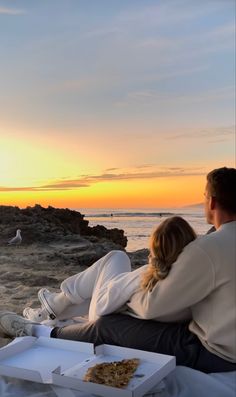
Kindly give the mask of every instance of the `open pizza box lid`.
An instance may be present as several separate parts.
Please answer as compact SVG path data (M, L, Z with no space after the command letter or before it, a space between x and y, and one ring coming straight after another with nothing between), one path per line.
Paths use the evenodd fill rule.
M93 344L89 343L50 338L22 337L24 338L17 338L11 343L0 350L0 375L8 376L21 379L60 386L102 396L113 397L138 397L142 396L159 382L170 372L175 368L175 357L133 349L126 348L108 345L101 345L94 348ZM118 361L125 359L132 359L137 357L140 361L137 369L127 386L123 388L117 388L83 381L83 378L88 368L100 363Z

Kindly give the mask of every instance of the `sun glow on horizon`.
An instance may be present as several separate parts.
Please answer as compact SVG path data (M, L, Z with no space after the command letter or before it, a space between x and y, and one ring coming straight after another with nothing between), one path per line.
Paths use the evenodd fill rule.
M194 204L202 201L202 193L204 189L205 177L199 176L193 177L163 178L155 178L150 180L122 181L96 183L88 187L84 187L76 189L49 191L27 191L1 192L1 203L7 205L17 205L21 207L32 206L37 203L46 206L50 205L58 207L82 208L162 208L175 207ZM189 187L186 191L186 185Z
M121 2L80 2L73 0L68 3L59 0L58 18L55 18L55 4L51 2L29 2L22 0L22 11L15 7L14 2L7 8L3 6L0 15L1 68L0 83L0 205L32 206L36 203L46 206L77 208L144 208L173 207L201 203L207 171L224 166L235 167L235 5L231 2L202 2L141 0Z
M161 164L146 164L122 168L116 167L101 169L95 160L91 165L90 160L97 149L97 145L92 146L88 157L77 154L81 149L77 143L72 141L66 141L65 137L55 142L52 137L44 139L35 135L32 137L28 134L19 136L15 134L11 134L0 138L0 165L2 171L0 181L0 203L4 205L16 205L21 207L32 206L37 203L46 206L50 205L58 207L85 208L165 208L195 204L202 201L202 193L204 189L206 174L210 169L226 165L230 166L230 162L222 160L217 163L210 161L204 167L200 167L200 162L186 164L182 167L177 167L175 162L171 163L173 157L169 156L169 166ZM105 146L104 151L99 153L105 157L107 149ZM128 154L124 147L123 161Z

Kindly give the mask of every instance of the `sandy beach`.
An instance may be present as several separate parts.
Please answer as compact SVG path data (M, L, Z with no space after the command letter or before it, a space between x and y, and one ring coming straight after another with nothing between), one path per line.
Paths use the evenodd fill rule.
M67 244L54 245L46 246L33 244L28 246L9 246L1 247L0 264L1 274L0 297L0 310L9 310L21 314L25 306L30 306L37 307L38 303L37 296L37 291L44 286L51 288L58 288L63 279L79 271L83 270L83 266L77 266L73 264L63 265L59 253L65 252L67 248ZM0 347L9 341L5 338L0 337ZM72 245L70 249L76 248ZM77 249L79 249L77 244Z
M0 263L1 278L0 291L0 310L10 310L22 315L23 308L27 306L38 307L37 293L40 288L45 287L57 290L64 279L87 268L87 265L77 265L78 259L88 260L88 254L91 256L94 250L94 246L87 250L85 242L71 243L64 243L60 242L59 244L54 243L49 245L38 244L34 244L27 246L1 246ZM133 267L146 262L146 252L142 250L139 252L129 254ZM9 342L10 340L0 335L0 347ZM107 247L109 251L109 242L104 243Z

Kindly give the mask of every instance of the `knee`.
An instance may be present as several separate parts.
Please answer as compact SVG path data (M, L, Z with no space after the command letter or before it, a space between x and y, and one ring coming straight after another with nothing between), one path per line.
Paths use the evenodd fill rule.
M118 250L113 250L111 251L110 251L108 255L114 257L118 260L122 262L123 261L131 262L130 261L130 260L128 256L124 251Z
M123 271L127 271L131 270L131 264L130 260L128 256L124 251L118 250L112 250L108 255L116 260L117 263L122 264L125 266L125 270Z

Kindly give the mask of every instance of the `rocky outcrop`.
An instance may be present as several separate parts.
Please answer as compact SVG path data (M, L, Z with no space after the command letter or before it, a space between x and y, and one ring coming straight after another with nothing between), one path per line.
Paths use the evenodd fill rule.
M148 262L148 257L150 252L149 249L144 248L133 252L129 252L128 255L131 261L132 268L134 269L141 266L146 265Z
M14 236L16 229L22 229L23 244L31 244L36 242L41 243L48 243L67 238L72 239L77 236L85 236L89 239L94 238L98 241L106 240L111 241L120 247L125 248L127 244L127 238L124 234L124 231L119 229L108 229L100 225L94 227L90 227L87 220L84 219L84 215L79 212L68 209L60 209L52 207L45 208L37 204L33 207L28 207L24 209L8 206L0 206L0 243L6 242L8 238Z

